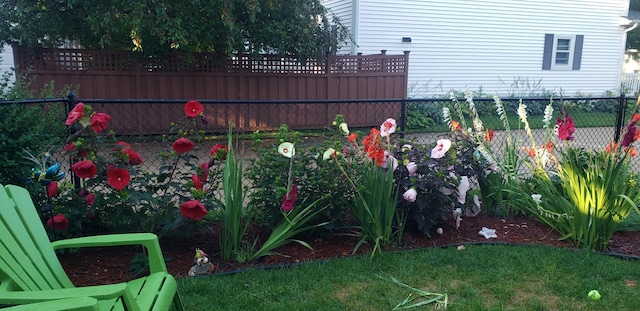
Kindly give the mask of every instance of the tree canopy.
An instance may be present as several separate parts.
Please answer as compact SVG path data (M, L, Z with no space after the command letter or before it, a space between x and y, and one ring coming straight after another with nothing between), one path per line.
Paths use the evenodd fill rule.
M0 40L5 43L17 42L22 45L30 47L44 46L57 47L69 42L88 48L134 50L156 55L173 50L226 53L241 52L259 53L264 52L293 55L299 58L321 58L328 53L334 52L348 37L348 30L316 0L183 0L179 1L163 0L42 0L34 1L0 0Z

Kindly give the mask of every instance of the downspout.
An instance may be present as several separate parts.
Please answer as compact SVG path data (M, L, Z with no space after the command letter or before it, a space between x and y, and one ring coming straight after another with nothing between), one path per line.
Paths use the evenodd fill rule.
M359 5L360 1L358 0L352 0L352 14L351 18L352 22L352 28L351 26L352 36L351 49L350 54L353 55L357 55L358 51L358 45L359 23Z
M623 93L624 91L622 85L622 81L623 67L624 57L626 50L627 33L635 29L639 26L639 22L635 22L631 27L625 28L623 33L624 35L623 41L621 49L622 51L621 56L622 54L622 59L621 59L618 72L619 72L618 83L619 88L620 86L620 92Z
M627 33L632 30L636 29L639 25L640 24L636 22L633 26L630 27L625 29L624 32Z

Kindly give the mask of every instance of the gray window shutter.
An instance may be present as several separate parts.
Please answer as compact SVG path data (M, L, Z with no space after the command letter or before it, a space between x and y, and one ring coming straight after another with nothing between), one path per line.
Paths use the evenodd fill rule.
M574 54L573 59L572 70L579 70L581 65L582 52L583 48L584 35L576 35L576 37L574 49Z
M543 59L542 70L550 70L551 68L552 57L554 40L554 35L552 34L545 34L544 48Z

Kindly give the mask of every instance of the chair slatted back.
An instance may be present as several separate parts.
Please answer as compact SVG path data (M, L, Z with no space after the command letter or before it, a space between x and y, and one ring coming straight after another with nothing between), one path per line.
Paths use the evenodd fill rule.
M17 186L10 185L4 186L0 185L0 288L5 288L9 290L17 290L34 291L48 289L70 288L74 287L60 263L50 243L49 239L36 209L27 190Z

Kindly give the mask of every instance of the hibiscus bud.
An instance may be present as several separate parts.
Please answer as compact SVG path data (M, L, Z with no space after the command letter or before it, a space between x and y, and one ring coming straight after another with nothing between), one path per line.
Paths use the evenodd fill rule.
M403 198L409 202L415 202L417 196L417 192L415 188L412 188L403 193Z
M406 166L406 167L408 171L409 175L412 175L416 173L418 169L418 165L414 162L409 162Z

